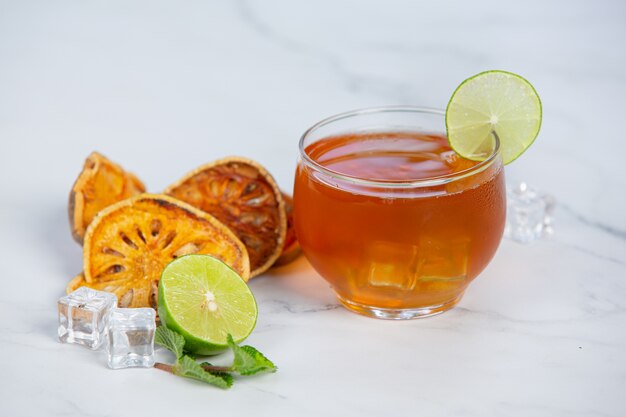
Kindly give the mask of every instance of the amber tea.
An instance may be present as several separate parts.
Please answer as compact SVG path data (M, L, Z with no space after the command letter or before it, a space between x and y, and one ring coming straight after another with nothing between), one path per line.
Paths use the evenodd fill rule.
M294 195L295 204L294 215L296 230L303 251L313 266L331 285L344 305L354 311L383 318L409 318L431 315L449 309L459 301L468 285L489 263L501 240L505 219L505 190L503 169L495 148L493 158L481 162L471 161L458 156L449 146L445 136L432 132L381 130L324 136L303 145L303 157L297 168Z

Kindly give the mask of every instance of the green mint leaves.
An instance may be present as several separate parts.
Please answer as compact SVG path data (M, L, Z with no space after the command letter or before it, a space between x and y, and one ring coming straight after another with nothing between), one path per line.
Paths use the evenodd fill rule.
M197 380L225 389L230 388L234 381L232 373L245 376L268 372L276 372L277 367L259 351L251 346L238 346L230 334L227 338L227 342L234 355L234 361L232 366L228 367L214 366L207 362L199 363L191 357L183 353L185 341L182 335L164 326L158 326L155 335L155 343L171 351L177 358L174 366L160 363L155 364L156 368L167 371L176 375Z
M203 366L190 357L185 355L177 361L173 369L173 373L180 376L197 380L216 386L223 389L226 389L232 386L233 382L233 376L225 372L214 372L206 371Z
M185 343L183 336L171 330L164 326L159 326L156 330L155 334L155 338L154 342L159 345L171 351L175 355L177 360L183 356L183 351Z
M252 375L267 372L276 372L277 367L260 352L252 346L238 346L234 341L230 333L227 338L227 342L234 355L234 362L231 369L241 375Z

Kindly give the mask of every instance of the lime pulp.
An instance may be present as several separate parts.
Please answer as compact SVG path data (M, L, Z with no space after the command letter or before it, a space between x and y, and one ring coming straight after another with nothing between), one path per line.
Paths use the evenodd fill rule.
M507 164L518 158L534 141L540 130L542 118L542 106L539 96L531 84L521 76L505 71L493 70L480 73L463 81L453 94L446 109L446 124L448 139L452 148L460 155L468 159L481 161L490 156L494 152L495 137L499 139L503 163Z
M234 340L239 343L249 336L255 326L258 312L255 298L243 279L227 265L218 259L208 255L188 255L173 260L163 271L159 285L158 309L160 317L164 325L182 334L185 339L185 350L193 353L211 355L227 349L227 335L231 334Z

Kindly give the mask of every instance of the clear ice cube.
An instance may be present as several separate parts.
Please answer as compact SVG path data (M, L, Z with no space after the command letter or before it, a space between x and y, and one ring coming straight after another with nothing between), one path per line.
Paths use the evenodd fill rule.
M530 243L545 236L550 236L553 232L552 225L555 202L553 197L540 193L523 182L513 187L508 187L507 194L507 211L505 233L505 237L521 243Z
M108 339L108 366L113 369L119 369L131 367L151 367L155 364L154 353L154 338L156 327L155 321L156 313L154 309L150 308L118 308L113 311L109 320Z
M379 287L400 290L411 290L415 284L415 273L417 269L418 259L418 250L417 246L384 241L375 241L368 246L367 255L369 262L366 272L366 282L368 286Z
M99 348L105 340L107 324L110 312L117 306L117 297L113 294L95 290L85 287L81 287L70 294L60 298L58 302L58 316L59 320L58 331L59 340L63 343L71 343L83 345L94 350Z
M461 281L465 280L467 276L470 245L470 239L463 236L448 237L447 239L437 239L427 236L422 236L420 240L420 254L421 260L419 270L419 280L423 282L442 281Z
M369 245L366 253L369 261L365 274L366 285L393 290L412 291L420 281L463 281L467 275L467 264L469 249L469 239L461 237L456 237L445 240L435 239L430 236L426 235L419 237L418 245L381 241L376 241Z

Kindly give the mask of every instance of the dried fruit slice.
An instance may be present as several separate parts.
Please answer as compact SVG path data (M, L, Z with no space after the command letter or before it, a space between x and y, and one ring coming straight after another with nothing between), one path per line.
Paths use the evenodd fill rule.
M272 266L282 266L292 262L301 254L301 249L295 233L295 230L293 218L293 200L291 196L283 192L282 196L285 203L285 209L287 220L287 229L285 241L281 255Z
M82 286L86 286L97 290L104 291L108 291L113 292L117 294L118 292L110 289L110 285L110 283L106 282L88 284L85 280L83 271L77 275L67 284L66 289L66 293L69 294ZM155 309L158 309L158 285L157 288L152 287L148 301L149 302L149 306ZM118 298L118 306L124 308L129 306L127 305L122 305ZM158 326L160 323L160 319L157 315L156 322ZM126 302L130 299L128 297L123 301ZM105 290L104 288L109 288L109 289Z
M186 175L180 180L166 189L165 193L173 196L213 215L229 227L243 242L249 252L252 278L267 270L281 254L285 239L287 224L284 204L281 193L272 176L259 164L251 160L237 157L228 157L200 167Z
M86 229L98 212L112 204L145 191L145 185L135 176L97 152L92 152L85 161L83 169L76 180L70 193L68 213L72 235L77 242L82 243Z
M210 215L187 204L168 196L143 194L112 205L99 213L87 229L84 246L84 281L87 286L117 294L120 307L155 307L158 282L165 266L175 258L192 253L209 254L221 260L235 270L246 281L249 277L249 259L245 246L227 227Z
M82 286L86 286L86 282L84 278L84 275L81 271L81 273L77 275L67 284L66 289L66 293L69 294ZM96 288L94 287L94 289L98 289Z

